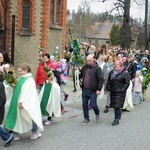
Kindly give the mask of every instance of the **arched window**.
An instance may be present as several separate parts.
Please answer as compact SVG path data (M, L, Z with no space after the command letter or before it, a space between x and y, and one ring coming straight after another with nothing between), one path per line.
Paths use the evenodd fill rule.
M22 12L22 30L27 31L31 30L30 29L30 10L31 12L30 6L30 2L28 1L24 1L22 7L23 7Z
M18 8L18 33L19 35L28 36L35 35L35 17L36 13L35 15L36 11L35 13L36 4L35 1L37 0L18 0L18 4L17 2Z

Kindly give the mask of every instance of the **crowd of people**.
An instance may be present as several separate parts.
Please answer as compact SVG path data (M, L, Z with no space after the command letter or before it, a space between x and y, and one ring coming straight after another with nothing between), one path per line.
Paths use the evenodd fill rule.
M104 51L92 45L81 49L81 56L85 63L81 66L77 65L73 57L69 61L63 58L57 60L56 57L47 53L39 52L39 64L38 64L35 77L32 75L30 66L26 63L20 64L18 68L18 73L19 77L16 78L16 73L6 51L1 51L0 54L0 136L5 142L4 146L10 146L11 141L20 139L19 135L27 132L32 131L30 139L36 139L42 137L41 133L44 129L43 125L50 125L53 116L57 117L61 117L61 115L65 110L62 101L62 96L64 101L68 101L69 94L64 90L67 83L68 68L71 68L67 65L72 65L72 74L74 87L73 92L79 91L79 85L82 90L82 101L83 115L84 119L81 123L81 125L86 125L90 122L89 109L93 108L95 115L95 119L97 123L100 122L100 110L97 101L98 96L103 97L104 93L107 94L106 104L104 107L104 113L108 113L110 108L114 108L114 121L112 122L112 126L118 125L122 114L122 110L126 110L130 111L133 107L144 101L149 81L149 63L150 55L148 50L144 51L138 51L134 50L130 51L120 49L116 50L109 49Z
M104 50L104 51L99 48L98 48L91 46L87 46L89 47L84 47L85 56L86 60L86 65L88 69L80 71L82 72L80 73L84 72L82 83L84 85L82 91L82 101L84 116L84 121L80 124L82 124L86 125L90 120L88 115L88 118L85 114L85 113L89 104L89 102L85 102L84 98L85 94L84 90L89 90L91 93L93 90L92 84L94 80L97 80L97 84L94 85L98 87L94 89L94 93L98 90L103 94L103 90L107 94L107 98L106 105L104 110L104 114L109 112L109 108L114 108L114 115L115 115L113 123L112 121L112 126L118 125L121 118L122 112L122 110L126 110L129 111L133 109L133 105L142 104L142 103L145 99L145 97L148 85L150 79L149 74L149 61L150 57L149 50L141 51L143 50L125 50L121 49L113 50L114 49ZM96 73L93 80L93 73L91 72L95 69L92 69L97 65L100 67L102 72L101 75L103 74L103 78L102 78L98 80L97 79ZM96 123L97 121L97 114L94 109L92 102L94 101L92 95L87 92L86 99L90 100L90 104L94 111L96 116ZM93 57L92 58L93 63L89 65L89 55ZM91 83L87 89L87 80ZM103 88L101 87L103 86L105 87ZM104 80L103 82L101 81ZM101 86L100 90L99 89ZM97 96L99 95L98 93ZM95 105L96 107L96 102Z

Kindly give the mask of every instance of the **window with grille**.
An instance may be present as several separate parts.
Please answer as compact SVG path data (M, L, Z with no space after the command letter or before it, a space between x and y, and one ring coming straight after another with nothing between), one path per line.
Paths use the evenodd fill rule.
M50 7L51 5L50 10L50 23L53 24L54 24L54 0L51 0L51 2Z
M61 8L62 10L61 5L61 1L63 0L51 0L50 3L50 26L56 28L57 24L59 26L60 25L61 27Z
M61 0L57 0L57 5L56 9L57 7L56 12L56 24L60 24L60 16L61 4Z
M27 31L29 31L30 27L30 2L29 1L25 1L24 0L23 4L22 8L23 6L22 13L22 30Z

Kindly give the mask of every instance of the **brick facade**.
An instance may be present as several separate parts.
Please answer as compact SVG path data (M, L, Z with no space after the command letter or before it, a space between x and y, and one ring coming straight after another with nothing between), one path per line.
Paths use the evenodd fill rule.
M4 49L5 47L4 42L5 44L5 31L4 33L5 29L5 20L6 22L5 18L6 12L5 10L6 6L4 2L5 1L0 1L0 49Z
M16 69L18 67L16 66L22 62L29 63L29 64L31 68L34 75L37 69L38 61L39 48L41 45L44 49L44 52L47 52L51 54L54 54L54 52L57 45L61 54L62 48L65 44L66 28L66 18L67 4L67 0L60 0L61 4L61 16L60 20L61 24L62 25L58 26L56 24L55 28L51 27L50 22L50 11L51 5L50 0L9 0L7 5L8 7L7 12L6 29L6 51L11 52L12 45L11 44L12 38L14 39L14 65ZM30 3L30 16L29 29L30 29L28 33L22 32L22 20L23 4L25 1ZM12 32L13 34L12 27L12 17L15 17L15 34L13 38L12 36ZM56 3L56 0L53 1ZM56 10L56 8L53 9Z

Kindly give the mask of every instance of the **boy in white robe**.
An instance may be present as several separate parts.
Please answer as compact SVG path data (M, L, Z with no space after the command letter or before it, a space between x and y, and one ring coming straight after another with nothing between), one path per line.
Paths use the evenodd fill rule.
M53 79L52 75L48 77L48 79L43 86L41 90L39 95L41 110L41 112L43 116L47 116L48 118L48 120L43 124L47 125L51 124L51 118L53 114L56 117L61 117L61 107L60 98L61 96L60 91L60 87Z

